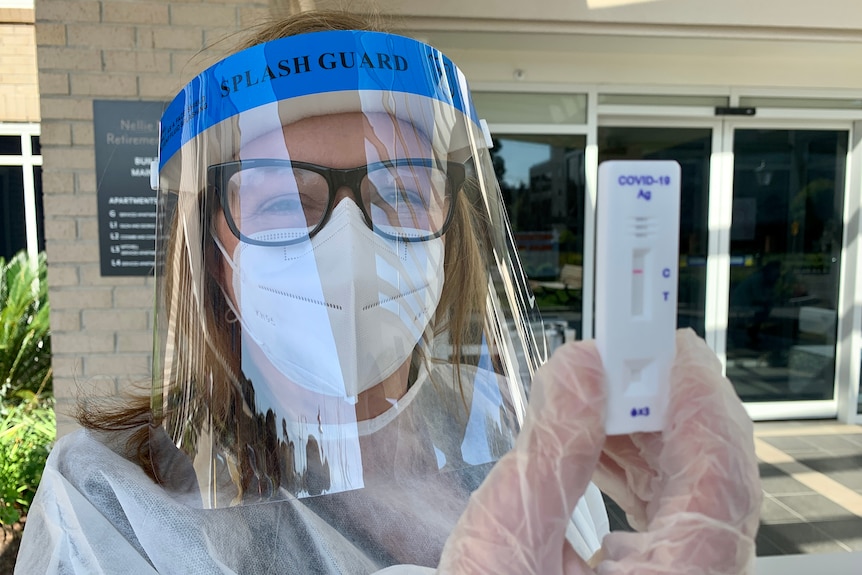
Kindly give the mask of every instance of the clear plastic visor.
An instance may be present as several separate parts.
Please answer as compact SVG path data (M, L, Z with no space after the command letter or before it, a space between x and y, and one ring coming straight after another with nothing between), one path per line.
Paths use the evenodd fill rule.
M400 493L425 489L463 503L493 463L513 446L523 412L526 384L543 353L530 330L538 327L512 245L481 128L443 100L399 92L364 90L310 95L269 103L232 115L185 142L160 170L161 217L153 404L156 421L153 458L166 487L196 506L219 507L351 493Z

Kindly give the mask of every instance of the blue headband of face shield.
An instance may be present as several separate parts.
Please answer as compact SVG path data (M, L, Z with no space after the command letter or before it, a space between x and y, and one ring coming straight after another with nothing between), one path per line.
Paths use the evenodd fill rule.
M463 73L439 50L410 38L387 33L366 31L328 31L287 37L261 44L232 55L206 70L194 79L174 98L161 119L160 150L160 171L183 145L211 127L231 117L263 105L300 96L345 91L379 90L423 96L447 104L480 127Z

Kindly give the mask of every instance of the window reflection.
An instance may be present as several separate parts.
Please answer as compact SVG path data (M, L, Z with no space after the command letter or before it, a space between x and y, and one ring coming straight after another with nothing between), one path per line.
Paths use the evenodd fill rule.
M26 248L26 224L24 198L23 167L19 166L0 166L0 256L7 260L19 251Z
M599 162L610 160L676 160L681 166L681 192L680 214L678 310L677 322L679 327L690 327L703 337L705 333L706 264L708 249L708 197L712 131L707 128L650 128L604 127L599 129Z
M13 134L0 136L0 156L11 155L19 157L6 158L5 165L0 165L0 256L8 260L15 254L23 249L34 248L44 252L45 247L44 228L44 217L41 180L42 175L39 140L39 136L25 134ZM36 246L28 246L28 232L34 232L38 242ZM35 214L27 214L28 199L34 202ZM28 138L32 146L32 155L22 156L22 150L27 150ZM35 231L27 228L34 223L27 217L35 215ZM32 169L32 179L26 176Z
M727 350L727 372L744 401L765 401L833 398L833 394L844 179L848 134L840 131L774 130L736 130L734 140L733 219L730 242L730 281Z
M497 177L508 212L522 264L535 294L546 326L550 350L564 339L571 339L581 334L583 238L583 210L585 194L585 175L584 160L585 136L557 135L502 135L495 138L491 152Z
M42 166L33 166L34 189L36 204L36 217L37 231L38 251L45 251L45 227L44 206L42 184Z
M22 155L22 150L21 137L17 135L0 135L0 155Z

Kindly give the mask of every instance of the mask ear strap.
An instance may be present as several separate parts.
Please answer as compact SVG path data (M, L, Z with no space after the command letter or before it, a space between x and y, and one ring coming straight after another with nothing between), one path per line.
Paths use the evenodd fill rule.
M224 312L224 318L227 323L232 325L241 320L241 314L232 301L225 289L220 282L216 282L227 308ZM213 234L211 234L213 241L221 253L224 259L232 269L234 274L239 274L237 266L233 260L228 254L226 249L220 240Z
M211 233L211 236L215 244L221 253L225 260L235 273L237 272L237 267L232 257L228 254L226 249L222 243L214 233Z

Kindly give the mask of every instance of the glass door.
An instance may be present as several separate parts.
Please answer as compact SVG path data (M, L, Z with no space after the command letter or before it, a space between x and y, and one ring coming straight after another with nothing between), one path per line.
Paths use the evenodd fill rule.
M710 177L713 142L713 129L709 127L661 127L599 126L598 131L598 150L599 162L616 159L639 160L675 160L681 165L681 212L679 236L679 246L678 327L692 327L701 337L706 337L705 313L706 309L707 265L709 232L708 223Z
M850 131L838 125L801 129L797 126L762 126L746 119L705 121L700 125L665 120L631 121L617 119L601 122L597 129L598 159L674 159L682 166L682 204L680 228L680 272L678 326L691 327L709 343L724 362L728 376L755 419L789 417L833 417L836 412L835 393L839 298L846 174Z
M502 133L494 135L494 146L490 149L496 174L507 209L522 265L535 294L544 323L550 352L562 343L582 336L583 268L584 243L585 159L586 136L532 133Z
M834 399L836 343L845 179L849 130L759 129L738 126L731 130L732 143L725 143L725 149L732 149L732 220L729 236L729 280L726 343L726 371L741 398L747 403Z

